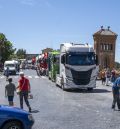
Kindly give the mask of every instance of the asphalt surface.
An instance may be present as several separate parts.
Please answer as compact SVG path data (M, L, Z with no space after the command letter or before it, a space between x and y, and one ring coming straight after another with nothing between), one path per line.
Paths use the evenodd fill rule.
M120 111L116 110L116 111L111 110L112 99L111 86L105 86L101 85L101 81L97 81L97 87L91 92L86 91L88 90L80 90L62 91L62 89L58 87L56 87L54 83L47 79L47 77L39 77L37 76L35 71L33 70L24 70L25 74L27 78L29 78L31 85L32 91L31 89L34 98L31 100L29 100L32 108L32 113L35 119L35 123L32 129L120 129ZM3 104L8 104L7 100L4 96L4 88L6 84L6 81L4 76L0 76L0 87L1 85L0 94L0 103ZM17 84L19 77L17 74L16 76L12 76L13 80L17 87ZM15 95L15 106L19 106L19 99L17 95ZM23 109L28 110L25 104Z

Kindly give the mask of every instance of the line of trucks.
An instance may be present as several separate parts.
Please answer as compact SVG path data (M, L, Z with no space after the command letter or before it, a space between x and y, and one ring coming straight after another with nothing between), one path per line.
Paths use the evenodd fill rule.
M47 75L49 79L53 81L64 90L71 89L76 89L74 88L83 89L94 90L92 89L96 87L96 80L99 69L97 56L94 51L93 47L87 44L82 44L68 43L64 43L60 45L60 50L56 51L54 51L47 53L42 54L44 55L38 55L40 56L36 58L37 65L39 70L45 73L43 74L46 75Z

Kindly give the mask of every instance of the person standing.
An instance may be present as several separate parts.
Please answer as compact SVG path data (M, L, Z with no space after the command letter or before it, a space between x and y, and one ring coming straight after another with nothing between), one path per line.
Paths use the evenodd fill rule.
M13 100L14 98L14 93L16 90L15 84L13 83L12 82L12 78L9 78L8 80L9 82L10 83L5 86L5 97L8 97L9 106L13 106L14 104Z
M8 81L9 75L9 67L7 67L7 69L5 71L6 81Z
M105 70L103 69L101 73L101 75L102 85L105 85L105 81L106 79L105 74Z
M109 83L111 75L109 68L108 67L105 74L106 78L106 86L109 86Z
M18 86L17 89L18 87L20 91L19 95L20 99L20 106L22 110L23 108L23 97L24 99L24 100L29 110L29 112L31 112L31 108L28 100L28 94L30 91L30 85L29 81L25 76L24 78L24 73L22 72L20 72L20 78L18 82Z
M117 102L117 106L120 111L120 96L118 95L120 95L119 91L120 87L120 77L118 77L114 83L112 89L113 96L112 109L116 109L115 108Z

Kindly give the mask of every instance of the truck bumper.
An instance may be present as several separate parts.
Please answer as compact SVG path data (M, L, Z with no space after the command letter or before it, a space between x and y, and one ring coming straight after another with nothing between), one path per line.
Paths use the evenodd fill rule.
M64 83L64 88L67 89L75 89L73 88L81 89L94 88L96 88L96 79L90 80L90 83L86 85L76 85L72 80L68 80L67 78L66 83Z

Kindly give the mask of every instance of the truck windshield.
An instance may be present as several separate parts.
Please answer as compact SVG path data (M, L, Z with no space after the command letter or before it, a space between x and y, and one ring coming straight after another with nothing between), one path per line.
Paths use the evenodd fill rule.
M6 64L5 67L15 67L15 65L13 64Z
M81 54L68 54L66 59L66 63L70 65L94 65L95 63L95 57L94 53L83 53Z

